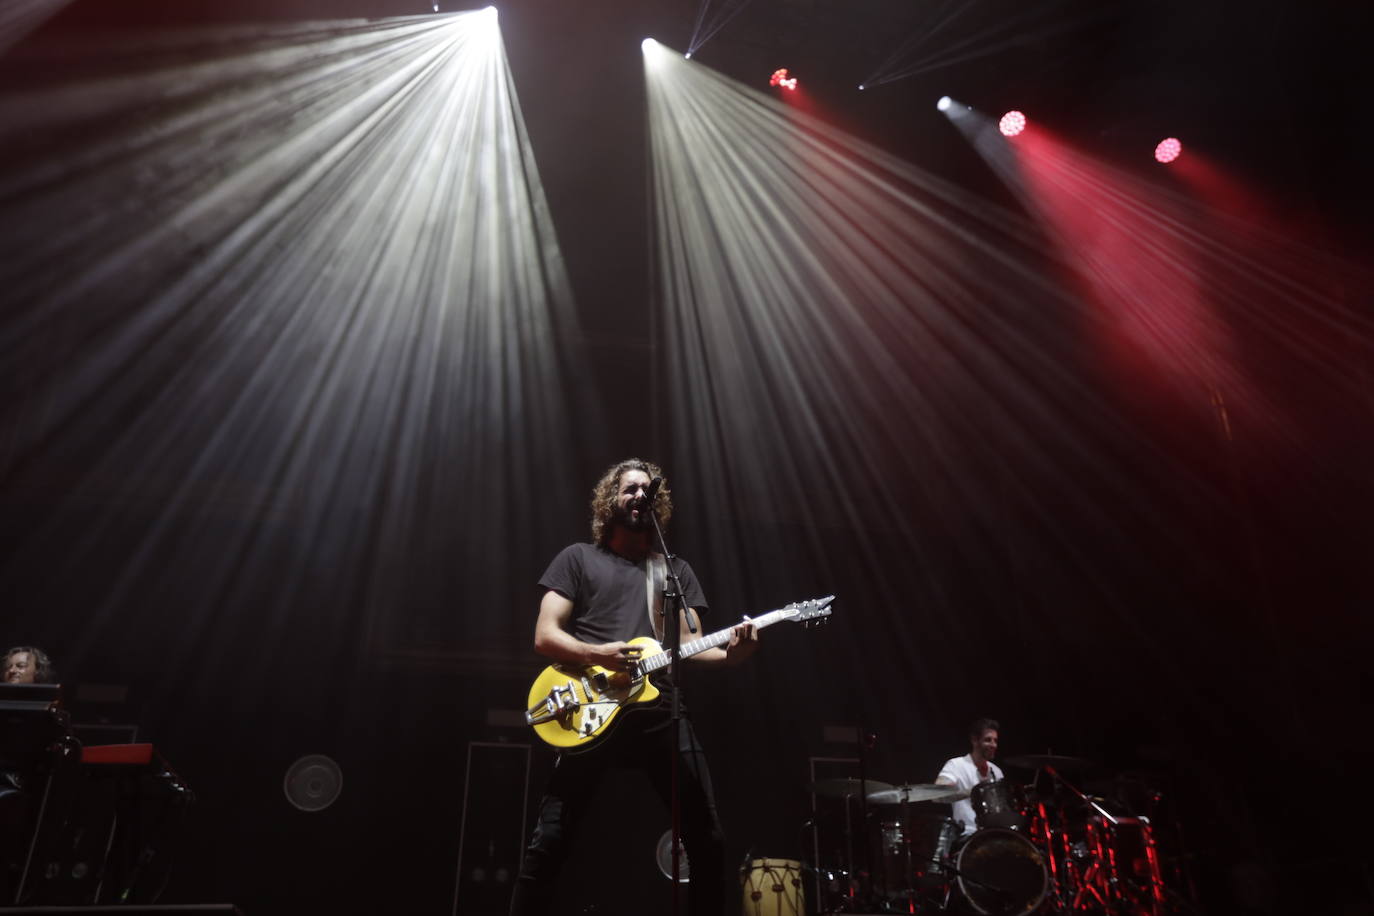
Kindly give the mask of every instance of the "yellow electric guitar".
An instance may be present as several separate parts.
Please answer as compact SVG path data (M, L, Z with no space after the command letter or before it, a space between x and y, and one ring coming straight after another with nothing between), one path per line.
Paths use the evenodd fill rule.
M621 709L631 705L651 703L661 695L649 676L670 664L670 653L651 637L639 637L630 641L630 645L641 647L640 658L630 670L619 672L600 667L557 664L545 668L534 682L529 693L526 720L540 738L554 747L570 752L584 750L606 735ZM832 614L829 607L835 596L795 603L750 619L758 630L782 621L792 621L809 625L820 624ZM711 648L729 643L733 626L680 645L680 656L685 659Z

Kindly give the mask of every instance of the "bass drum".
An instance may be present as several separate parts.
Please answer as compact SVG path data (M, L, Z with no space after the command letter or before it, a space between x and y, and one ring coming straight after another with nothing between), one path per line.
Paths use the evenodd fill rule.
M742 901L742 911L745 916L805 916L805 897L803 889L801 862L790 860L764 858L751 860L747 866L741 869Z
M1041 905L1049 891L1049 876L1044 853L1022 834L1003 828L990 828L979 831L970 837L959 852L956 862L958 889L972 909L983 916L1027 916Z

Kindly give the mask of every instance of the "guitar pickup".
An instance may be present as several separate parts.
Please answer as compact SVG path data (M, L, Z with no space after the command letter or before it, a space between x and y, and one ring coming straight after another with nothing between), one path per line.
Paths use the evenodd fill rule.
M525 716L527 724L534 726L557 719L566 721L580 706L572 682L564 685L555 685L544 700L526 711Z

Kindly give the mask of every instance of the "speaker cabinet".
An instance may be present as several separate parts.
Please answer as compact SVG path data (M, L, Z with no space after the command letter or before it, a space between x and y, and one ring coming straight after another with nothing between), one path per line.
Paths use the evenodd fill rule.
M529 818L530 746L526 744L475 741L468 744L454 901L453 916L505 916L525 845Z

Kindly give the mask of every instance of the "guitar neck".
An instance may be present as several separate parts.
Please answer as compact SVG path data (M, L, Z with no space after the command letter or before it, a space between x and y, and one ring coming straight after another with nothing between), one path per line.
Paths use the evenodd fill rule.
M729 642L733 628L739 624L732 624L731 626L694 640L682 644L679 649L679 656L685 659L712 648L723 645ZM671 652L665 651L641 660L640 667L645 674L652 673L668 666L671 660ZM749 620L758 630L788 618L790 609L778 609Z

